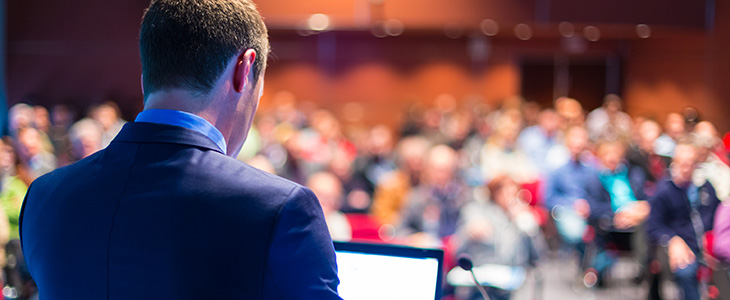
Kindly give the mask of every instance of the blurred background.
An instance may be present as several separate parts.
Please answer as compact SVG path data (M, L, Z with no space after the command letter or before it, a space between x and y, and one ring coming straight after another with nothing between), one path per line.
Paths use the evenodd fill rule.
M459 105L483 103L495 106L516 95L548 107L559 95L577 98L588 112L601 105L604 94L615 93L624 97L624 109L631 115L650 114L661 121L667 113L692 105L722 132L730 131L730 106L723 105L730 96L730 85L723 83L730 75L730 56L725 54L730 45L730 6L721 1L646 0L642 1L620 0L581 1L561 0L451 0L392 1L387 0L313 1L268 0L257 3L270 29L273 52L261 105L263 109L276 102L276 95L313 103L343 116L346 122L383 123L393 126L402 121L404 111L416 102L430 107L437 99L448 99ZM118 102L125 119L132 119L142 107L139 75L141 71L137 46L138 26L148 1L111 0L97 1L3 0L5 10L2 67L5 75L7 104L28 102L48 106L62 102L82 111L89 104L112 100Z

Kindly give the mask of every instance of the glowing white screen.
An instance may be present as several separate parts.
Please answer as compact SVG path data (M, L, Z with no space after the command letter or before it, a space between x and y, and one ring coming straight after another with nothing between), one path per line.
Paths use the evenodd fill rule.
M375 299L382 300L396 299L429 300L435 299L439 264L437 258L410 258L337 251L336 256L340 281L338 291L343 300L371 300Z

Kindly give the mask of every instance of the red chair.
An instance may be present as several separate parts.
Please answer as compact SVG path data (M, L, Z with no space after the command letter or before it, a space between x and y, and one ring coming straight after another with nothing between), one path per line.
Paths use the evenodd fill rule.
M351 227L352 233L352 241L367 242L384 242L380 232L382 224L381 224L372 217L366 214L354 213L345 214Z

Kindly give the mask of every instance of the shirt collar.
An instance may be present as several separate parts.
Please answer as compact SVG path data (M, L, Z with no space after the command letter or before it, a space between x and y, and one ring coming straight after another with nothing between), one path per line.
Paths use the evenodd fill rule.
M198 132L206 136L214 142L225 155L227 152L227 147L226 142L221 132L205 119L196 115L186 112L174 110L162 109L151 109L143 111L137 115L135 122L141 122L163 124L177 126L193 130Z

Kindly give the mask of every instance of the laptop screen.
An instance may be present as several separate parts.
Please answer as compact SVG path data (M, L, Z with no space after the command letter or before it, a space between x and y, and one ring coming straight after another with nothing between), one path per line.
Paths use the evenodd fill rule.
M441 298L441 283L443 259L443 251L435 249L425 249L391 245L370 244L341 242L335 242L336 256L340 281L338 291L341 297L346 300L374 299L385 300L394 299L437 300Z

